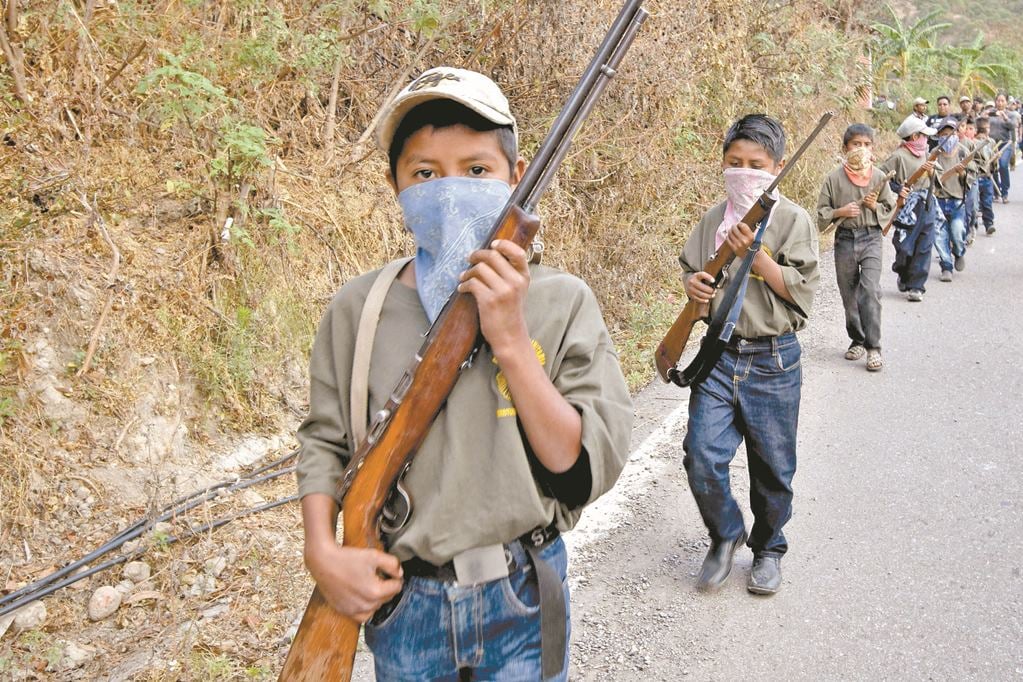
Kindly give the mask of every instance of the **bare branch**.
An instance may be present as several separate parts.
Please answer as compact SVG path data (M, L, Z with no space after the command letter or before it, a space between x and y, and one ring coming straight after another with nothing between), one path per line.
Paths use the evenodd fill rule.
M111 309L116 293L116 286L121 257L120 251L110 236L106 228L105 222L94 200L90 206L84 193L76 194L77 199L90 214L90 221L96 225L112 252L112 263L107 282L107 297L103 308L91 336L83 363L76 373L76 376L80 377L89 371L102 329Z
M10 36L16 36L18 19L18 9L17 0L8 0L5 15L7 31Z
M343 64L343 56L339 54L335 65L329 99L327 115L323 138L323 145L325 149L330 149L333 145L336 116L336 112L341 72Z
M14 91L15 96L24 104L31 104L31 98L28 92L25 76L23 54L20 48L11 41L8 31L12 14L11 9L14 4L14 0L10 0L7 10L7 23L0 23L0 49L3 53L9 69L12 75ZM10 35L15 35L13 30Z

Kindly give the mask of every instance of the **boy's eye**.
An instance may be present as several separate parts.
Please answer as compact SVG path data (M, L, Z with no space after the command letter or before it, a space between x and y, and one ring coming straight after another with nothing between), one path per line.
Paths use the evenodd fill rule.
M479 165L475 165L469 168L470 175L475 176L479 176L484 175L488 170L484 167Z
M433 171L429 169L422 169L413 173L414 177L425 179L430 179L433 175Z

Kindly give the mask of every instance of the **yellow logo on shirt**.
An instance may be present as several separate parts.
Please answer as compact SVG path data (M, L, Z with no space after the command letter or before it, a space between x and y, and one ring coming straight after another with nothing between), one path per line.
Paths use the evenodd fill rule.
M500 369L495 376L495 380L499 393L509 402L513 403L511 394L506 377ZM546 363L546 355L538 340L532 339L531 344L538 360L543 367ZM516 416L517 413L515 407L509 407L505 408L499 408L496 413L498 417L507 417ZM497 365L496 359L492 358L492 362Z
M765 245L767 244L762 244L761 248L765 253L768 256L773 258L773 254L771 250ZM752 278L766 283L763 277L754 273L751 271L749 276Z

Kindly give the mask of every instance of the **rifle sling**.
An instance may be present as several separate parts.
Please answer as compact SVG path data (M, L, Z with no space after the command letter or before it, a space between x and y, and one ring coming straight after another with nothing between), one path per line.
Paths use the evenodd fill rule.
M379 272L370 289L362 309L357 330L353 356L353 364L350 388L351 434L352 438L350 446L353 453L366 437L369 423L368 400L369 367L376 332L383 304L390 287L402 269L413 258L402 258L390 262Z
M720 357L731 338L740 315L754 259L762 244L764 234L769 223L776 203L774 203L758 224L754 239L722 297L721 303L711 320L697 356L683 371L669 374L672 381L682 387L694 387L706 378Z

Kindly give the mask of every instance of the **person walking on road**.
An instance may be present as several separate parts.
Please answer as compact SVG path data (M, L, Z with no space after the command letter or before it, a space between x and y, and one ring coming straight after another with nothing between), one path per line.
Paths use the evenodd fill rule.
M927 159L929 137L937 132L926 126L923 120L911 115L904 120L897 130L897 135L904 141L880 166L884 172L895 171L892 186L899 189L899 195L905 203L899 213L895 217L893 243L896 249L896 257L891 269L898 275L898 290L906 292L909 302L922 302L926 287L934 238L936 211L934 199L928 188L935 164ZM908 179L922 166L926 166L924 176L912 187L908 185Z
M844 358L854 361L867 357L866 365L867 371L880 371L883 365L880 342L881 328L881 299L882 227L887 224L895 207L896 196L887 182L882 182L886 174L873 166L874 129L859 122L848 127L843 136L844 162L826 176L818 200L817 211L818 227L822 230L837 222L834 251L837 282L845 310L846 329L851 341ZM880 183L880 190L874 189Z
M731 571L734 553L745 542L754 552L754 561L746 586L752 594L771 595L781 588L780 562L789 547L782 529L792 515L792 481L796 467L796 437L801 387L800 348L795 332L805 327L819 280L817 232L807 211L781 196L772 211L761 249L757 251L733 336L707 378L693 387L690 399L688 430L683 442L684 464L692 492L710 536L711 546L702 565L697 587L705 592L719 589ZM723 147L723 172L728 199L709 210L694 229L680 256L689 298L715 310L722 297L715 297L714 277L700 268L727 241L736 255L736 269L754 240L753 226L739 222L784 167L785 134L778 120L756 113L738 120L727 132ZM744 518L730 490L729 466L743 440L747 448L754 522L751 533L747 535Z

